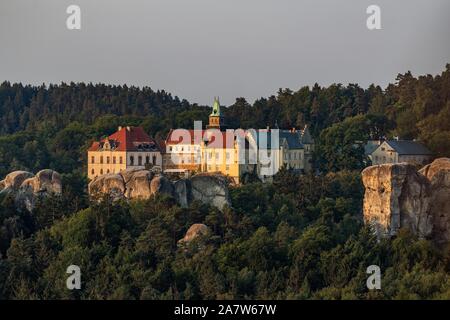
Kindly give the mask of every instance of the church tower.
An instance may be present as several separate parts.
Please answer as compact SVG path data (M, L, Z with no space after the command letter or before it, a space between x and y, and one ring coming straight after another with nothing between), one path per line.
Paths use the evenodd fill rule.
M218 97L216 98L215 96L211 114L209 116L209 123L207 126L208 129L213 128L221 130L225 128L224 118L222 114L221 114L219 98Z

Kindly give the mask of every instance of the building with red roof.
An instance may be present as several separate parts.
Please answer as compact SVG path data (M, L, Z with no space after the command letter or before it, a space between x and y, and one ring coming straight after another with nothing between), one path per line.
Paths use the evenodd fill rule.
M146 132L140 127L128 127L119 127L117 131L111 135L99 141L94 141L88 151L88 178L92 179L100 175L111 173L117 173L123 170L133 168L140 169L152 167L158 167L162 170L162 157L160 148L154 139L150 138Z

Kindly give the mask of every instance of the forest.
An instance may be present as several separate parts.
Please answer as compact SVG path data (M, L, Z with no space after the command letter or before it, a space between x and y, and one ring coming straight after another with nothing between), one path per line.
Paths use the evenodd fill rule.
M404 230L393 239L378 241L362 222L362 205L363 189L360 172L367 164L362 144L369 139L397 137L422 141L437 157L450 156L450 63L441 74L415 77L409 72L400 75L384 89L374 84L363 90L358 84L303 87L296 91L281 88L276 94L249 104L243 97L224 109L229 125L234 128L300 127L308 123L317 143L314 159L315 175L298 175L284 168L275 177L273 183L254 181L230 189L232 206L222 211L197 203L188 208L180 208L172 198L161 195L147 201L113 202L106 197L100 202L93 202L87 197L86 150L92 141L115 131L119 125L139 125L158 140L163 140L170 128L190 128L195 120L206 121L211 108L190 103L166 92L144 88L77 83L34 86L4 82L0 86L0 177L14 170L36 171L49 167L63 174L63 195L42 199L31 213L16 207L11 197L0 193L0 299L450 299L450 249L435 247L429 240L421 240ZM180 247L177 243L193 223L204 223L212 229L211 235L198 238L186 247ZM82 290L66 289L66 267L72 264L78 264L82 271ZM382 290L368 290L366 268L373 264L382 267Z

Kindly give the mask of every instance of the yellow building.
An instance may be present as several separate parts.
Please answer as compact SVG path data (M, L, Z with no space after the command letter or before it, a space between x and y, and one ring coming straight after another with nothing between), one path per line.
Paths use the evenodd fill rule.
M225 131L225 124L224 119L220 111L220 104L218 99L215 99L212 112L209 117L209 123L206 130L192 130L178 129L170 131L165 142L165 151L163 167L165 172L197 172L220 173L230 177L236 184L240 183L243 174L252 170L255 166L239 160L239 152L247 152L239 149L249 145L242 136L244 143L240 143L238 138L233 131Z
M147 135L141 127L131 127L119 127L117 132L102 140L93 142L91 146L88 150L88 178L92 179L100 175L111 173L117 173L123 170L132 168L141 169L152 167L162 167L162 156L159 147L154 140Z

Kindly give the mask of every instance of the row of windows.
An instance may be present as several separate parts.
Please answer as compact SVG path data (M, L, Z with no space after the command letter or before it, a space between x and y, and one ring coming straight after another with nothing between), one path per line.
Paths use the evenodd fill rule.
M208 165L208 171L212 171L212 165ZM225 170L228 171L230 170L230 166L228 165L227 164ZM219 171L219 167L217 164L215 167L215 171Z
M116 160L117 160L115 156L111 157L107 156L106 159L106 164L110 164L112 159L112 164L117 164ZM143 161L143 157L142 156L138 156L138 165L142 165ZM152 160L152 164L156 166L157 157L153 155ZM133 166L134 164L134 156L130 156L130 165ZM151 157L147 156L145 158L145 162L146 164L150 164L150 158ZM100 155L100 162L98 163L103 164L104 162L104 157ZM123 158L121 155L119 158L119 164L123 164ZM91 163L94 164L95 162L95 158L93 155L91 158Z
M111 163L111 157L107 156L106 159L106 163L109 164ZM104 157L102 156L100 156L100 162L98 163L103 164L104 162ZM123 158L121 155L119 158L119 164L122 164L123 162ZM112 158L112 163L115 164L116 164L116 158L114 155ZM93 155L91 158L91 163L94 164L95 162L95 158Z
M287 160L287 159L292 160L297 160L297 152L293 152L295 153L284 153L284 159ZM302 153L299 152L298 155L298 159L301 160L302 160ZM293 154L293 158L292 156Z
M138 156L137 166L142 166L143 164L143 158L142 156ZM131 166L135 165L135 161L134 156L130 156L130 164ZM152 156L152 161L151 163L154 165L156 165L157 158L154 154L154 156ZM145 159L145 164L150 164L150 160L150 156L146 156Z
M181 146L169 146L169 151L182 151L182 152L186 150L186 151L190 152L191 150L191 146L185 146L187 147ZM199 150L199 146L192 146L192 151L197 151Z
M102 169L100 169L100 175L103 175L104 174L104 170ZM95 175L95 171L93 168L91 171L91 175ZM108 168L106 171L106 174L109 174L110 172L110 171ZM112 173L115 173L114 169Z

